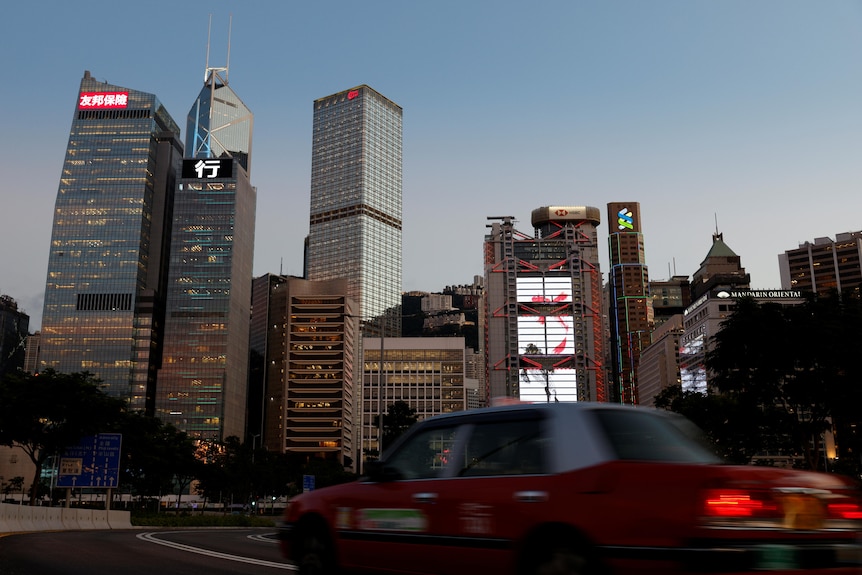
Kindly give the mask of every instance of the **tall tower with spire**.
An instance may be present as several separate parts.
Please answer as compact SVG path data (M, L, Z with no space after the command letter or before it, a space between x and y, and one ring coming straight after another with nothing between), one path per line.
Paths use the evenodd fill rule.
M244 437L245 431L250 308L254 249L256 190L250 183L253 114L228 84L228 67L210 67L208 47L204 85L187 115L186 153L175 197L163 361L159 376L154 410L157 417L196 438L221 440L230 436Z

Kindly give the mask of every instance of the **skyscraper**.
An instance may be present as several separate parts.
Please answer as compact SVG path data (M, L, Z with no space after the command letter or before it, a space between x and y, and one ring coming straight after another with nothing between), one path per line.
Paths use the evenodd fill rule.
M637 381L637 369L641 351L649 345L653 323L653 312L649 295L649 282L640 217L640 207L638 202L612 202L607 205L609 226L609 317L611 341L611 400L627 404L638 404Z
M834 241L827 237L815 238L813 242L800 243L798 248L788 250L778 256L782 289L789 290L801 290L813 292L821 296L828 295L833 291L840 296L849 290L859 292L862 288L862 231L838 233Z
M400 334L400 314L397 310L401 302L402 276L402 108L365 84L314 101L310 222L306 256L306 278L315 281L343 278L348 280L348 294L359 306L358 312L364 326L374 320L383 322L385 336Z
M50 368L66 373L87 371L102 380L110 394L130 401L132 408L143 409L153 385L160 347L159 332L167 265L165 257L170 231L174 178L183 154L179 128L155 95L94 80L88 70L81 81L55 206L41 334L41 369Z
M577 401L607 401L607 393L603 368L604 342L602 307L602 281L598 257L596 229L600 222L599 208L581 206L555 206L535 209L532 213L533 235L515 230L513 217L492 218L491 230L485 240L485 348L489 398L509 397L532 402Z
M253 115L228 85L226 68L208 68L204 85L187 116L186 153L175 197L173 234L171 245L163 362L159 371L155 407L155 416L194 437L220 440L230 436L244 437L249 345L249 323L254 245L256 191L250 182L250 169Z

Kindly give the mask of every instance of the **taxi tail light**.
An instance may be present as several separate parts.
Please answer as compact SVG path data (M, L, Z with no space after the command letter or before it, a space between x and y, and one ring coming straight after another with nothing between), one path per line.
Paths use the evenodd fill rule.
M827 506L827 514L830 519L853 521L862 521L862 503L857 499L846 498L838 501L830 502Z
M704 516L713 519L739 520L778 519L782 517L782 509L780 503L767 491L724 488L707 489L704 495Z

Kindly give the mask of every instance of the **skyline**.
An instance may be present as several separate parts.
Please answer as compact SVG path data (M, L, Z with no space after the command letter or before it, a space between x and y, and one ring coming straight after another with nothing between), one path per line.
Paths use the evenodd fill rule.
M4 165L0 294L12 296L30 317L30 332L40 329L54 201L81 77L87 69L95 78L157 95L180 126L203 84L209 34L209 66L229 65L229 83L255 115L253 184L258 190L254 277L274 272L301 276L303 241L308 232L313 100L365 83L404 109L403 290L439 291L483 275L482 248L488 216L515 216L520 230L531 233L530 211L546 205L594 205L605 215L607 202L639 202L650 279L693 274L709 251L716 228L741 259L755 289L779 289L778 255L806 241L862 229L857 213L862 124L862 4L855 1L821 3L787 0L700 2L682 0L583 2L441 2L429 7L396 2L329 2L324 13L311 4L259 1L237 10L229 2L185 3L152 2L145 13L130 5L103 5L88 1L6 6L0 35L8 80L0 90L10 112L0 154ZM607 279L607 221L598 228L603 276Z

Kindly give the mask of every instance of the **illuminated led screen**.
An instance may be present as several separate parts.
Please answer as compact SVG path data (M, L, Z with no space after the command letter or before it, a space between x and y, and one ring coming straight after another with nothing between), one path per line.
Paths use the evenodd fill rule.
M577 402L577 388L576 373L574 369L555 369L546 373L540 370L522 370L520 376L520 400L533 403L560 402Z
M518 339L519 351L523 354L546 355L567 355L574 354L573 323L572 316L518 316Z
M572 301L572 288L570 278L566 277L519 277L516 284L517 294L517 301L520 303L564 303Z

